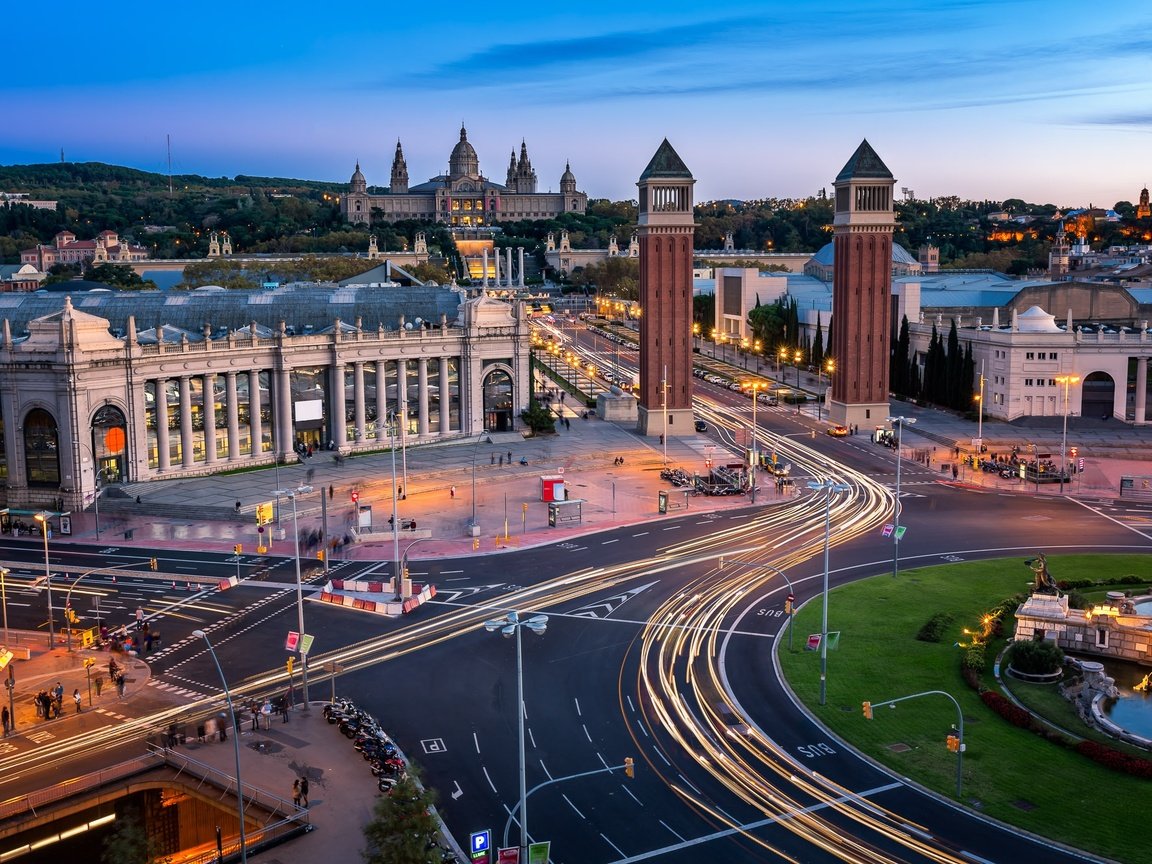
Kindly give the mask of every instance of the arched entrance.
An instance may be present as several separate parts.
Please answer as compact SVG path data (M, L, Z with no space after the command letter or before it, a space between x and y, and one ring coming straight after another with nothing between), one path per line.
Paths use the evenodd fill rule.
M1105 372L1092 372L1084 380L1081 396L1081 416L1088 418L1110 418L1114 415L1115 395L1115 382L1111 375Z
M30 411L24 418L24 452L27 482L30 487L48 487L54 489L60 488L61 478L59 455L58 427L55 419L46 410L37 408Z
M117 407L106 405L97 411L91 423L92 451L96 464L96 475L106 484L117 484L124 481L123 473L127 462L127 433L125 416Z
M513 390L512 379L508 372L497 368L484 377L483 389L484 427L485 431L494 432L510 431L513 427Z

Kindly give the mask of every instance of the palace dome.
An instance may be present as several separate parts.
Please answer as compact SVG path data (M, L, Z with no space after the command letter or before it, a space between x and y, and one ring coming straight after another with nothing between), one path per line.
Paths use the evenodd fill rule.
M478 157L474 148L468 141L465 127L462 124L460 132L460 139L451 152L449 163L449 174L453 177L465 175L478 177L479 173Z

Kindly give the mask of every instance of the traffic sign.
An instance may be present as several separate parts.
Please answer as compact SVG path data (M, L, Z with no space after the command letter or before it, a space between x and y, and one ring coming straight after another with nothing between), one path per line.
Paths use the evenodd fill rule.
M891 537L895 526L891 523L883 525L882 532L882 537L886 538Z
M1083 472L1085 463L1085 459L1081 456L1077 461L1077 472Z
M304 655L308 655L312 646L315 637L311 634L303 634L300 643L300 653Z
M483 853L488 854L491 850L491 829L484 829L486 830L471 833L470 838L470 854L474 861L477 853Z
M506 847L498 849L498 855L497 860L498 864L520 864L520 847Z
M285 643L285 651L294 652L297 650L299 644L300 634L295 631L289 631Z
M906 526L901 526L895 530L895 539L898 541L902 539L906 531Z
M819 649L821 642L821 634L809 634L807 641L806 650L814 651Z
M548 864L550 853L550 841L531 843L528 848L528 864Z

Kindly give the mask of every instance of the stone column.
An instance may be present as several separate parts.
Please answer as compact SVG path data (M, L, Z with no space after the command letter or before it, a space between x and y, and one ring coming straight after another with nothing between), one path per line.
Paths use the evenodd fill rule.
M511 246L506 249L506 268L507 286L510 290L513 286L513 251Z
M355 440L359 442L365 440L366 430L365 381L364 363L358 360L354 365Z
M525 256L523 247L518 247L518 257L519 271L517 284L522 290L525 286L525 276L524 265Z
M237 372L229 370L225 373L226 383L226 405L227 427L227 444L228 461L234 462L240 459L238 394L237 393Z
M428 417L429 410L428 387L428 379L427 358L421 357L418 361L418 422L417 433L420 439L427 437L429 428Z
M192 467L194 463L192 415L191 407L190 376L181 376L179 380L179 392L181 416L180 421L180 429L183 467Z
M397 414L407 411L407 361L403 359L396 360L397 370L397 379L396 398L394 410Z
M376 437L378 442L383 442L388 436L386 419L388 412L387 398L386 394L387 366L390 361L380 358L376 364L377 375L376 386Z
M1147 358L1139 357L1136 360L1135 405L1135 425L1145 425L1147 421L1147 377L1148 371Z
M482 265L483 269L482 274L482 289L488 289L488 251L486 247L482 251Z
M447 435L450 431L450 403L451 397L448 377L449 373L447 357L439 357L439 403L440 421L439 425L440 435Z
M331 367L330 382L331 382L329 403L332 408L332 418L331 435L338 448L347 445L347 437L345 377L345 364L338 362Z
M261 413L262 409L260 386L260 371L256 369L248 371L249 381L249 421L251 440L251 456L258 456L262 454L262 434L263 434Z
M205 443L205 458L206 464L214 464L217 458L216 445L216 417L214 392L215 372L206 372L203 377L203 389L202 393Z
M274 380L277 396L275 403L273 439L276 453L278 457L293 452L295 440L292 416L293 409L291 397L290 370L286 369L279 369L274 371Z
M158 471L163 472L170 470L169 416L167 398L167 379L161 378L155 380L156 406L156 435L158 454Z

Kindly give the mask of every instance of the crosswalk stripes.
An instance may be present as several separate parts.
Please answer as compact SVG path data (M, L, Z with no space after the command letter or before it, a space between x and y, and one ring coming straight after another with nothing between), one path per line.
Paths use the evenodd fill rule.
M128 716L102 707L94 708L94 712L122 722L132 719Z
M148 680L148 685L165 692L192 698L203 698L207 696L205 693L163 682L153 678Z

